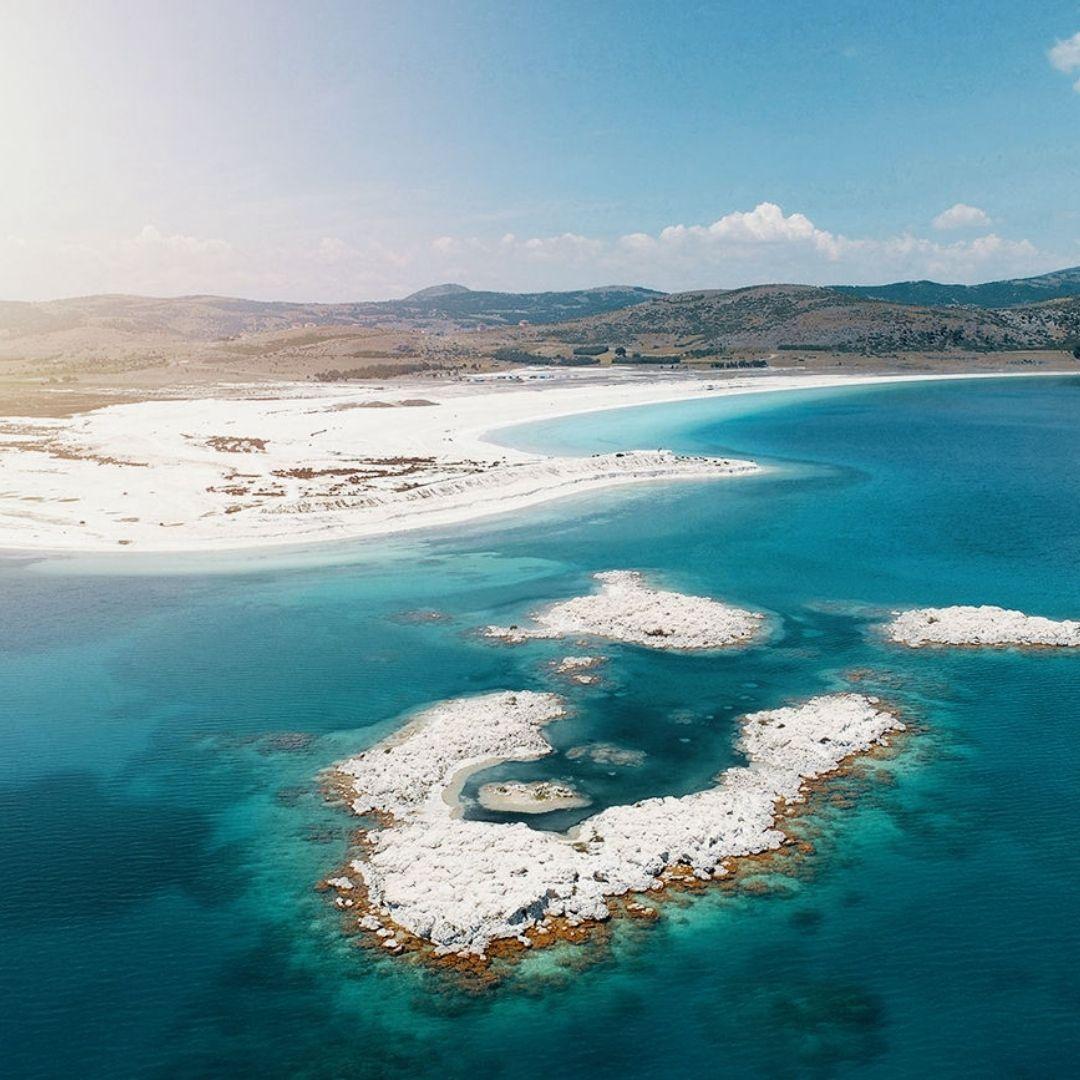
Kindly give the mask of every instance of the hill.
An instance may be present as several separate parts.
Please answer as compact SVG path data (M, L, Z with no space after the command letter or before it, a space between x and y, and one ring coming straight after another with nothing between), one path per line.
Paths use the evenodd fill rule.
M883 363L908 368L947 362L961 370L982 362L975 356L1029 350L1077 349L1080 341L1080 297L1010 307L918 306L867 298L836 289L799 285L771 285L724 291L696 291L668 295L626 286L558 293L516 294L437 288L396 301L343 304L302 304L204 296L167 299L113 295L37 303L0 303L0 380L76 381L88 377L161 385L202 380L312 379L332 382L402 375L459 375L525 364L683 363L715 367L757 366L762 363L819 367L859 361L872 368ZM1042 363L1029 356L1000 363Z
M34 303L0 303L0 337L15 338L25 335L53 334L73 330L107 330L134 335L166 335L193 341L211 341L247 333L290 329L298 326L348 324L363 318L371 305L296 304L285 302L264 302L216 296L193 296L166 298L106 294Z
M626 309L553 327L548 336L567 343L629 345L646 342L656 347L738 349L775 349L795 348L868 353L962 349L972 351L1059 347L1080 332L1080 299L996 310L971 307L919 307L866 298L829 288L795 285L768 285L728 291L703 291L672 294Z
M453 283L446 283L441 285L431 286L417 291L404 298L404 302L424 302L452 295L472 292L468 287Z
M900 282L875 286L857 286L851 285L833 286L834 291L869 299L878 299L895 303L924 306L948 306L963 305L990 308L1006 307L1080 296L1080 267L1074 267L1034 277L1004 280L974 285L944 284L926 280Z
M247 334L336 326L402 325L460 327L513 325L519 322L549 323L616 310L664 294L638 287L612 286L583 290L523 294L473 291L461 286L444 285L426 289L400 300L328 304L320 303L264 302L229 297L203 296L160 298L110 294L42 302L0 302L0 339L87 329L133 335L161 334L191 341L215 341Z
M547 324L614 311L663 296L662 292L634 286L610 286L561 292L515 293L470 290L459 286L437 286L419 292L398 301L388 302L381 306L401 319L428 319L439 318L464 325L511 325L523 321L540 324Z

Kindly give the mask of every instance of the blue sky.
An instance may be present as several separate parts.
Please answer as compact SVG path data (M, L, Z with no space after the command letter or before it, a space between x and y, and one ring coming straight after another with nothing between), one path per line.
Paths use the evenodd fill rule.
M923 276L972 281L1080 264L1080 88L1080 3L723 3L601 2L209 3L0 0L0 298L36 298L102 291L231 293L265 298L346 299L393 296L442 279L506 289L579 287L617 281L673 289L776 281L878 281Z

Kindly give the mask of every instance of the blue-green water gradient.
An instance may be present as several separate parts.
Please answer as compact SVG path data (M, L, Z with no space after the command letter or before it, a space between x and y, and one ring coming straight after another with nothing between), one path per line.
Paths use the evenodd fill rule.
M1071 910L1080 880L1074 821L1080 808L1080 657L1044 653L904 651L883 645L871 627L898 605L994 603L1061 618L1080 615L1080 378L935 383L779 394L595 414L504 433L517 444L574 452L653 446L756 457L772 467L760 477L615 490L420 538L342 548L324 564L229 573L98 573L74 564L10 560L0 567L0 1072L11 1077L277 1077L794 1076L1074 1076L1080 1045L1080 931ZM567 777L601 805L699 789L730 762L738 715L844 686L868 686L898 702L917 727L900 754L836 789L805 827L815 849L790 873L668 904L659 925L620 924L609 943L538 953L483 993L356 946L314 885L343 860L352 823L319 796L318 771L390 732L408 711L446 697L498 688L559 689L575 711L548 731L559 752L542 762L504 766L483 776ZM600 686L571 687L548 669L558 644L490 645L474 630L587 588L594 570L640 568L660 582L767 610L775 630L766 645L724 656L678 656L610 646ZM600 764L564 751L597 740L645 754L639 766ZM530 821L537 828L565 828L579 812Z

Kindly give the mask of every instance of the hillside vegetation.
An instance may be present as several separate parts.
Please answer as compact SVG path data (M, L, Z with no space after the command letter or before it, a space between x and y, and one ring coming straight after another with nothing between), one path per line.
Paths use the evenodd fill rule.
M1002 309L919 307L866 299L827 288L779 284L728 291L693 292L674 294L623 310L568 323L551 329L549 337L568 342L630 346L660 334L682 348L710 346L719 349L822 349L841 352L881 353L960 349L971 351L1060 348L1080 335L1080 299Z
M844 285L831 287L836 291L859 297L919 306L942 306L965 305L992 308L1038 303L1050 300L1080 296L1080 266L1038 276L1019 279L1011 279L973 285L944 284L926 280L901 282L875 286L860 286Z

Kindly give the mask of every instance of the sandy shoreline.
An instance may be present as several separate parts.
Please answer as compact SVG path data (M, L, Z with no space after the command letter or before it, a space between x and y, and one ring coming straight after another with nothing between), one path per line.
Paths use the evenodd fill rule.
M1041 373L910 376L776 375L711 379L699 376L582 375L571 372L532 382L485 381L436 385L360 385L331 390L299 383L259 389L259 398L197 398L121 404L66 418L8 418L0 421L0 551L11 554L131 552L179 554L293 546L391 535L419 528L443 527L518 510L565 496L633 483L724 478L757 471L753 462L677 456L630 445L621 453L570 458L527 453L492 443L489 437L512 426L612 409L763 392L962 378L1038 377Z

